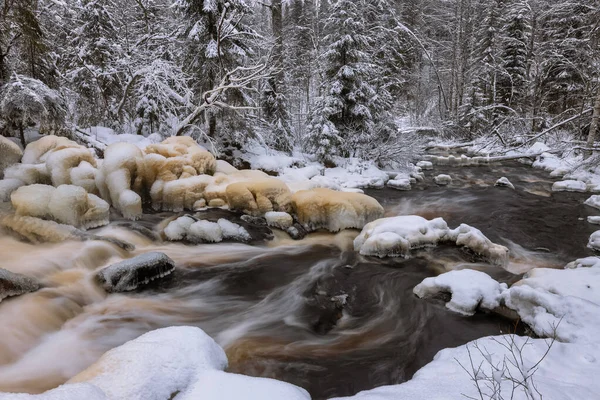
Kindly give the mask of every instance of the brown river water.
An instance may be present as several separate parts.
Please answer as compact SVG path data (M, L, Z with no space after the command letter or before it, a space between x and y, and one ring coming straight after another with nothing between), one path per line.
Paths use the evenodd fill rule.
M562 267L565 263L592 253L585 247L589 236L595 229L584 220L594 210L582 204L588 194L550 193L552 181L546 173L516 163L492 167L436 168L435 173L449 173L454 183L444 189L432 184L432 172L409 193L387 189L366 191L385 207L387 216L417 214L428 218L443 217L452 228L463 222L476 227L494 241L511 249L510 272L478 262L460 249L445 246L418 252L413 259L376 259L359 256L352 250L352 241L359 231L315 234L296 242L275 231L275 239L246 245L233 243L193 245L165 243L143 236L136 227L154 228L166 215L149 215L136 225L115 223L94 232L136 244L132 255L106 242L96 241L33 245L0 235L0 267L38 278L45 287L40 291L0 302L0 390L38 393L60 385L98 359L106 351L153 329L175 325L198 325L224 347L229 358L229 371L284 380L308 389L314 399L353 394L361 390L406 381L442 348L457 346L479 337L510 332L523 332L523 328L494 315L481 313L465 318L446 310L442 301L417 299L411 289L425 278L453 268L470 267L486 271L496 279L511 283L532 267ZM94 270L147 251L163 251L176 262L176 271L166 280L126 294L107 294L92 281ZM516 187L516 191L492 186L500 176L507 176Z

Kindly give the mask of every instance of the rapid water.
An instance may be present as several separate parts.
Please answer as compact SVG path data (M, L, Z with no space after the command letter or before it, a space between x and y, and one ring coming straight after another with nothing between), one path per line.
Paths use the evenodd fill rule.
M315 399L352 394L364 389L406 381L442 348L460 345L475 338L521 329L499 317L479 313L469 319L449 312L441 300L420 300L413 295L412 288L425 278L453 268L469 267L484 270L498 280L511 283L531 267L562 267L566 262L589 254L584 245L594 228L583 220L592 210L582 205L585 194L550 193L551 181L546 174L515 163L497 167L445 168L455 181L449 189L421 183L410 193L390 190L367 191L384 205L387 216L409 214L445 218L451 227L465 222L482 230L491 240L509 246L511 254L510 272L478 262L459 249L445 246L418 253L414 259L375 259L358 256L351 248L357 230L333 234L317 233L297 242L276 233L275 240L248 245L231 243L195 246L161 242L140 233L139 226L154 228L165 215L148 216L134 229L117 221L95 233L134 243L137 249L131 254L109 243L95 241L37 245L26 244L8 236L0 236L0 267L35 277L45 286L37 292L0 302L0 390L36 393L58 386L97 360L104 352L153 329L175 325L199 326L225 348L230 362L229 371L284 380L306 388ZM176 262L177 269L168 279L131 293L108 295L91 280L96 269L148 251L163 251ZM507 176L518 190L494 188L493 183L501 176Z

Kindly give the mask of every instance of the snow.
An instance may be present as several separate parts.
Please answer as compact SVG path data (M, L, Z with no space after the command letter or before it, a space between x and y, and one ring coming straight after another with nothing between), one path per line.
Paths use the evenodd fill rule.
M581 192L585 192L587 185L583 182L575 180L566 180L564 181L555 182L552 187L552 191L556 192L561 191Z
M435 277L427 278L414 288L413 292L420 298L431 296L441 292L450 292L452 296L451 300L446 303L446 307L453 311L466 315L473 315L478 307L489 310L492 310L500 305L499 299L502 292L507 289L507 284L500 284L488 275L479 271L465 269L459 270L451 271Z
M600 268L597 267L598 263L598 259L593 256L588 259L575 261L582 265L589 265L593 258L594 264L590 267L569 268L564 270L543 268L536 268L529 271L524 277L521 283L536 289L542 289L551 293L577 297L600 305Z
M449 184L452 182L452 178L448 175L444 174L440 174L435 177L434 180L436 184L444 186Z
M588 216L587 218L587 222L591 224L593 224L600 225L600 216Z
M182 216L175 220L170 222L164 230L164 233L168 240L177 241L184 240L191 225L197 221L189 216Z
M286 230L293 225L293 218L290 214L283 212L266 212L265 217L268 226L284 230Z
M505 177L502 177L496 181L495 186L502 187L507 187L514 190L515 188L513 184Z
M594 250L599 251L600 251L600 230L593 233L592 234L589 239L587 247Z
M221 242L223 239L223 232L219 224L217 223L204 220L201 220L194 223L190 226L188 231L187 236L190 241L199 242Z
M409 257L412 250L426 247L435 246L440 242L452 242L459 246L463 246L482 256L494 264L505 266L508 262L508 248L493 243L479 230L463 223L453 231L442 218L437 218L430 221L418 216L399 216L379 219L366 225L360 234L354 241L354 249L364 255L382 257Z
M581 258L583 259L578 259L570 263L565 266L565 269L582 268L600 268L600 258L598 257L590 256L592 257Z
M584 204L597 209L600 209L600 195L593 195L585 201Z
M77 384L69 384L60 386L41 394L34 395L18 393L0 393L0 400L78 400L82 399L89 400L110 400L101 389L94 385L87 383L79 383Z
M109 128L100 126L96 126L88 128L82 130L90 136L94 138L98 141L106 145L123 142L133 144L142 149L151 144L158 143L162 140L161 135L153 134L146 137L142 135L120 133L120 134Z

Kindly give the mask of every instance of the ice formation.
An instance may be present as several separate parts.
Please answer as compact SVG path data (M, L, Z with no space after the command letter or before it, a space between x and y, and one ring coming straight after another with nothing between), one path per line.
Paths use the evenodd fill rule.
M587 218L587 222L591 224L600 225L600 216L588 216Z
M566 180L564 181L555 182L552 187L552 191L556 192L561 191L581 192L585 192L587 185L583 182L575 180Z
M503 291L507 289L507 285L499 283L483 272L468 269L451 271L435 277L426 278L412 290L419 298L428 297L443 292L449 292L452 296L450 301L446 303L446 307L453 311L466 315L473 315L478 307L489 310L492 310L500 305L500 296Z
M170 274L174 271L174 261L165 254L158 252L149 252L120 262L109 266L102 269L96 273L95 278L100 285L108 292L122 292L134 290L156 279L162 278Z
M96 183L101 196L120 212L126 218L134 220L142 216L142 198L138 193L142 192L145 177L144 160L142 151L135 145L127 143L116 143L108 146L104 153L104 159L100 168L96 176Z
M596 251L600 251L600 230L593 233L592 233L589 239L587 247L591 249Z
M495 186L502 187L507 187L511 189L515 189L514 185L505 177L502 177L496 181Z
M429 161L420 161L415 165L423 170L432 170L433 168L433 163Z
M490 262L497 265L506 266L508 262L508 248L493 243L478 230L466 224L461 224L457 229L450 229L445 221L441 218L437 218L430 221L418 216L400 216L378 219L366 225L360 234L354 241L354 247L361 255L384 257L408 257L411 250L432 246L436 246L439 242L451 242L469 249L475 253L482 256Z
M383 216L385 210L374 198L360 193L340 192L324 188L298 191L292 197L292 206L299 222L308 232L320 229L325 229L331 232L337 232L344 229L360 229L368 223Z
M24 275L12 272L2 268L0 268L0 301L5 298L20 295L38 290L40 287L39 283L32 279Z
M19 162L23 156L23 152L17 144L10 140L0 135L0 179L2 179L4 174L4 170L8 167Z
M285 183L278 179L270 178L272 179L256 180L233 183L227 186L226 190L228 206L233 210L238 210L250 215L258 216L270 211L279 211L286 212L290 211L291 193L289 189Z
M386 185L394 189L401 190L411 190L411 179L406 177L398 177L397 175L397 177L393 179L388 181Z
M35 184L18 188L11 196L11 202L18 216L28 216L51 220L83 229L87 229L105 225L109 223L109 205L102 199L92 194L88 194L82 187L71 185L62 185L55 187L47 185Z
M593 195L585 201L584 204L597 209L600 209L600 195Z

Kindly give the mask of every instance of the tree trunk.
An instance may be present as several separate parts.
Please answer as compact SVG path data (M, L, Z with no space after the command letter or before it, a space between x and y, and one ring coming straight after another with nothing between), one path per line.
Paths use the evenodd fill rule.
M23 148L27 147L26 146L26 142L24 132L23 123L19 123L19 130L20 138Z
M599 90L595 102L593 109L592 119L590 125L587 141L587 148L591 148L595 146L594 145L596 139L598 128L600 121L600 88ZM590 150L585 153L586 158L590 156L592 153Z

